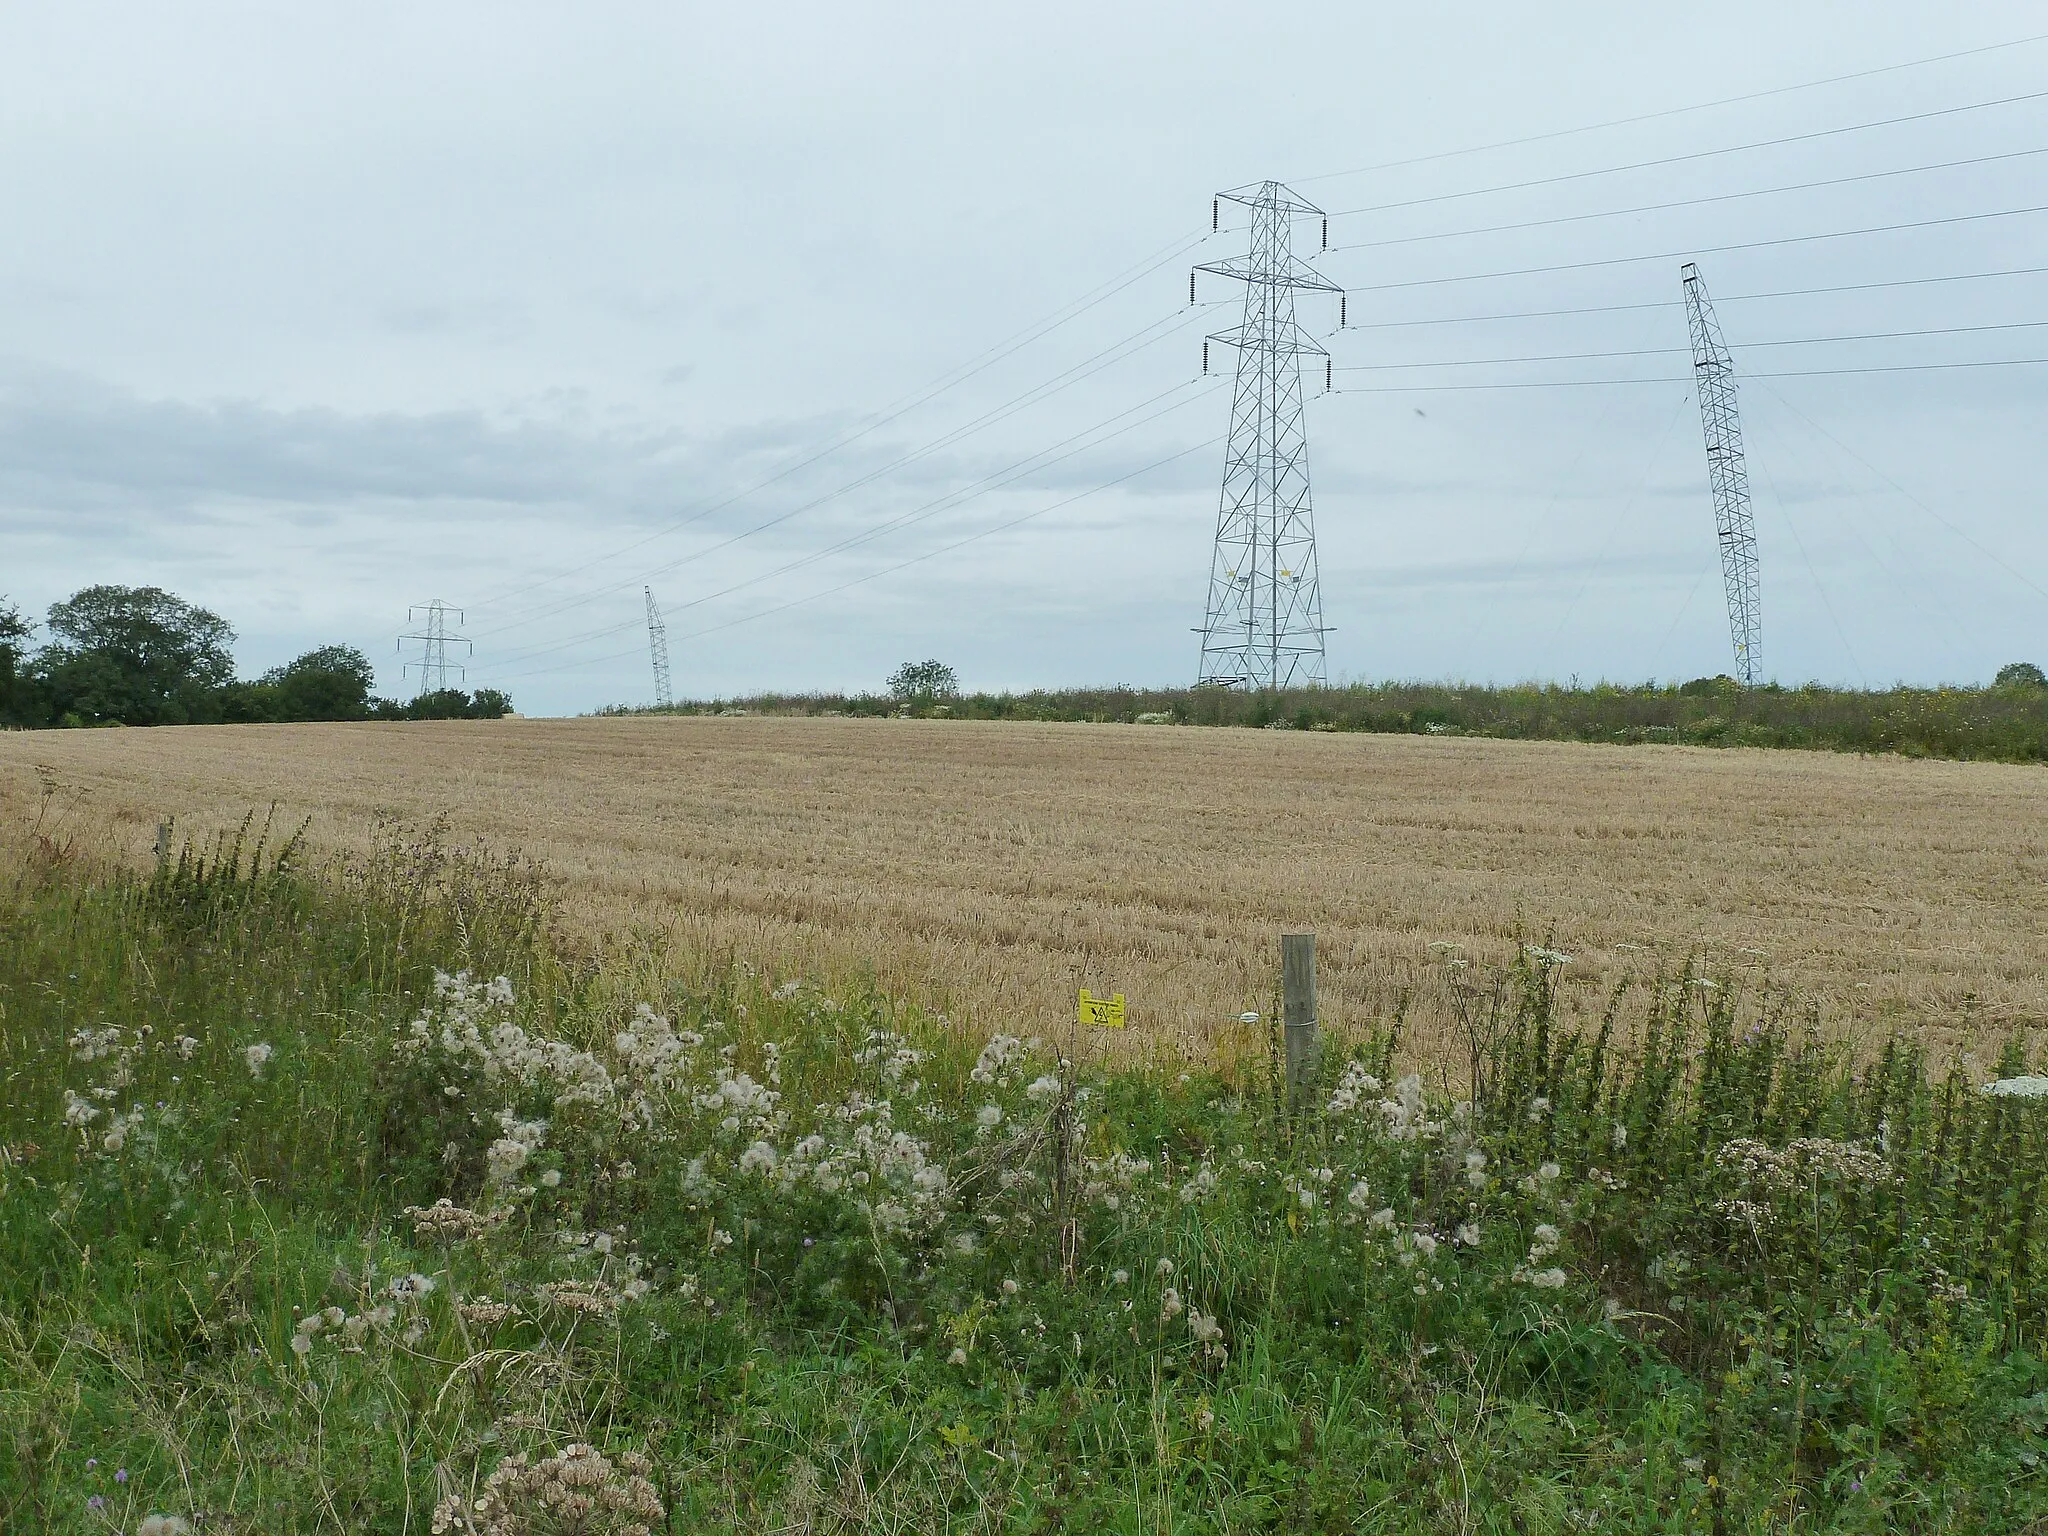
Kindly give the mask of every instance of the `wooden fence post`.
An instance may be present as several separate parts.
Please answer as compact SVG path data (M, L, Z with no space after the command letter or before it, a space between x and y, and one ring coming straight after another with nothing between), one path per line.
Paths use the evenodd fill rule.
M1282 980L1286 1086L1290 1111L1299 1113L1306 1105L1316 1075L1318 1051L1318 1026L1316 1014L1315 941L1314 933L1282 934Z

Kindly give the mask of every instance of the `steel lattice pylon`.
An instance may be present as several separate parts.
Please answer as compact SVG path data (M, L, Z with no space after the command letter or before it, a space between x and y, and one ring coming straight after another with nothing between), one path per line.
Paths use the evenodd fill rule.
M1341 293L1290 252L1290 221L1322 213L1276 181L1270 181L1218 195L1251 211L1248 254L1196 267L1246 284L1242 325L1209 338L1237 348L1238 356L1198 680L1204 685L1274 688L1325 681L1324 637L1315 546L1299 357L1327 355L1326 350L1301 330L1295 319L1295 290Z
M657 705L662 708L669 708L673 705L669 657L665 625L649 586L643 586Z
M1737 677L1745 685L1755 685L1761 673L1761 623L1759 562L1731 355L1696 264L1686 263L1681 271L1709 471Z
M471 641L448 632L447 617L452 612L458 624L464 619L462 611L436 598L423 605L415 605L409 609L409 620L423 610L426 615L423 630L399 637L400 649L408 639L422 643L421 660L403 664L402 675L417 666L419 670L418 696L448 690L451 670L466 683L466 668L448 660L448 648L453 643L474 650Z

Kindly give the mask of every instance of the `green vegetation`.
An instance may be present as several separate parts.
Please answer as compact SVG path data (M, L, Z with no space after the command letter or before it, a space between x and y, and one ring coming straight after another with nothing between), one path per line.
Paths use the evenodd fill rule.
M1258 1025L1237 1065L1083 1066L1001 1030L975 1035L891 1003L713 967L685 984L664 955L575 958L551 943L543 875L420 835L324 876L249 828L132 878L75 868L51 813L0 893L0 1527L10 1531L765 1531L2024 1532L2048 1522L2048 1235L2038 1205L2048 1166L2048 1101L2014 1040L1994 1093L1900 1041L1857 1063L1818 1043L1759 979L1645 974L1605 998L1566 983L1568 958L1530 947L1497 970L1448 956L1471 1054L1452 1072L1401 1076L1397 1025L1331 1041L1304 1114L1279 1104Z
M313 720L499 718L511 709L510 698L495 690L441 690L401 702L371 697L375 669L360 651L344 645L322 646L249 682L234 678L233 631L224 619L160 589L101 585L86 588L48 610L48 644L31 646L35 626L0 598L0 726L20 727L280 722Z
M1679 685L1597 685L1585 688L1538 684L1499 687L1417 683L1387 683L1261 693L1214 689L1107 688L961 695L943 701L891 695L769 695L675 706L680 714L739 709L762 713L874 715L933 712L956 718L1216 725L1615 743L1804 748L2017 762L2048 762L2048 690L2031 664L2004 667L1992 688L1897 688L1863 691L1820 686L1745 688L1728 677L1706 678Z
M898 701L928 705L937 700L954 698L958 692L958 678L956 670L947 663L934 659L921 662L906 662L890 676L887 686L890 697Z

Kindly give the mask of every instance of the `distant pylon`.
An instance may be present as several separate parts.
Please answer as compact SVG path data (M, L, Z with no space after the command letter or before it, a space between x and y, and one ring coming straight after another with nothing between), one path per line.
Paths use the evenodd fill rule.
M454 671L466 681L466 668L448 661L448 646L455 643L470 648L472 643L458 635L449 635L447 627L447 615L453 612L459 625L463 619L463 612L436 598L423 605L415 605L407 611L409 621L424 610L426 617L422 631L399 636L400 649L407 640L422 642L422 652L418 661L405 663L401 674L418 669L419 683L416 696L447 689L449 672Z
M657 704L664 709L673 706L669 657L664 623L650 587L643 587Z
M1295 290L1342 293L1290 252L1291 219L1323 213L1278 182L1269 181L1219 194L1212 218L1225 199L1252 211L1248 253L1196 267L1246 284L1241 326L1208 338L1237 348L1238 357L1200 660L1199 683L1264 689L1325 682L1325 650L1305 432L1300 357L1328 355L1295 321Z
M1686 263L1681 270L1707 458L1737 677L1745 686L1757 684L1762 670L1759 559L1738 409L1732 358L1696 263Z

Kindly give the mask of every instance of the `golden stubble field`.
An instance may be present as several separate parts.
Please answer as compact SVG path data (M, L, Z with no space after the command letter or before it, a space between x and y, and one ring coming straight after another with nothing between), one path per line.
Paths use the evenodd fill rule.
M1861 1031L1905 1022L1991 1040L2016 1021L2048 1022L2048 772L2029 768L1793 753L1173 728L836 719L655 717L626 719L84 731L0 735L0 812L21 826L42 790L37 765L83 797L73 814L127 856L145 857L159 817L204 831L275 801L323 847L362 847L381 811L420 823L445 811L457 835L536 856L560 879L570 929L591 943L649 934L685 969L715 953L828 983L862 974L987 1027L1064 1030L1076 986L1128 994L1135 1045L1212 1039L1270 996L1282 929L1318 931L1323 1017L1338 1028L1378 1017L1403 989L1417 989L1414 1041L1424 1050L1445 1038L1441 999L1428 982L1433 941L1500 958L1517 932L1574 953L1567 975L1586 997L1618 974L1704 946L1715 965L1754 966L1821 1002L1833 1027Z

